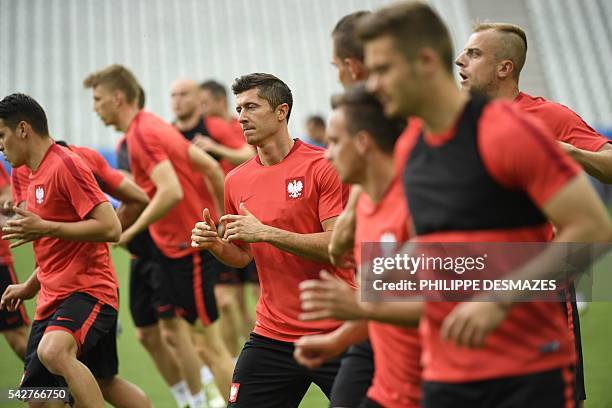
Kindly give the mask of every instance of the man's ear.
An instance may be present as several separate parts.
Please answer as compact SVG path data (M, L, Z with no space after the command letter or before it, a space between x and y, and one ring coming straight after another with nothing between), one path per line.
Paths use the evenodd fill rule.
M20 121L17 125L16 129L21 131L19 135L20 138L25 139L30 132L31 130L31 126L28 122L24 121Z
M279 105L276 109L277 118L279 122L285 120L286 120L289 111L289 107L287 103L284 103Z
M365 76L365 68L363 64L356 59L352 58L346 58L342 61L347 65L352 81L356 81Z
M504 79L509 77L513 75L514 69L514 65L512 61L510 60L501 60L497 65L497 75L500 79Z
M371 149L374 142L370 134L367 131L363 130L358 132L353 136L355 143L356 148L360 155L364 155Z

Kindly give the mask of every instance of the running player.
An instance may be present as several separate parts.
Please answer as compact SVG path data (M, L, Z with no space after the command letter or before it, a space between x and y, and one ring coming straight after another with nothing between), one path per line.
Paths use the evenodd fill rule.
M199 218L201 207L199 180L204 176L212 188L213 212L218 211L220 198L223 194L223 174L221 168L213 159L191 144L173 127L154 115L140 109L138 105L139 85L133 74L123 66L111 65L87 77L84 82L85 87L93 88L94 108L104 123L126 133L130 165L135 182L150 196L150 203L133 225L122 233L120 244L126 244L147 227L159 251L160 267L160 288L156 306L158 313L162 336L175 353L183 377L187 382L192 398L191 406L203 406L205 399L200 379L201 362L194 345L189 325L199 320L205 327L216 320L217 312L212 282L202 276L209 272L209 264L216 262L208 252L194 251L187 241L194 222ZM231 359L227 356L228 363L211 366L218 385L224 392L228 392L229 378Z
M354 253L357 264L362 266L362 243L380 243L381 247L368 251L372 257L394 252L399 245L408 240L410 220L399 173L393 159L396 142L406 127L406 120L390 120L385 118L382 106L361 84L351 88L334 99L334 110L330 119L326 157L333 163L343 182L360 184L362 188L356 207L356 224ZM296 359L309 368L342 351L346 345L368 334L372 345L374 362L373 379L366 396L362 394L361 407L419 407L421 374L420 363L420 341L416 328L404 328L370 320L365 331L366 321L354 319L381 318L371 314L371 310L361 305L356 295L348 286L324 274L323 280L303 282L301 288L303 318L310 319L332 317L351 320L333 333L304 337L296 343ZM418 303L400 303L390 305L404 319L412 316L414 325L419 321L422 305ZM357 366L347 371L346 375L352 378L362 376L363 370Z
M299 320L300 307L298 285L302 280L315 278L321 269L329 268L327 247L336 217L341 211L343 202L342 185L323 156L323 151L290 137L287 125L293 101L291 91L284 82L270 74L256 73L239 77L232 87L237 99L237 110L247 143L257 147L257 156L237 168L228 175L225 186L225 216L220 219L226 223L224 238L219 237L209 212L205 210L204 221L197 224L192 237L194 246L207 249L223 262L233 267L245 267L254 257L257 263L262 293L257 306L257 323L237 362L229 402L231 407L278 406L297 407L312 381L328 396L340 361L334 360L313 371L305 371L293 358L293 342L302 336L332 331L340 324L334 321L304 322ZM353 272L331 268L341 279L353 282Z
M118 302L118 286L107 243L117 241L121 232L121 225L111 206L97 185L91 172L79 156L55 144L48 131L46 116L41 106L31 97L21 94L12 94L0 101L0 134L1 148L12 167L26 166L32 171L28 188L26 209L13 207L19 218L7 221L7 226L3 228L4 239L14 239L13 247L32 241L37 265L36 271L25 283L9 286L3 294L0 306L14 311L23 300L31 298L39 291L35 317L28 343L21 387L55 387L67 384L78 405L93 407L104 407L104 399L116 406L149 407L150 403L141 390L117 376L116 330Z
M500 23L483 23L476 25L464 49L456 59L455 64L460 68L459 72L462 88L468 91L479 92L490 98L504 98L513 100L516 106L540 119L552 132L564 150L585 169L587 173L605 183L612 183L612 149L607 138L599 134L587 124L575 113L563 105L549 101L541 97L534 97L519 90L519 78L526 59L527 47L527 38L525 32L516 25ZM586 400L584 381L579 316L576 302L570 302L568 313L569 323L573 330L578 358L576 369L576 396L579 401Z
M259 299L259 285L256 267L254 261L245 268L231 268L220 274L215 288L215 292L221 316L221 330L225 341L233 355L237 357L244 342L248 337L255 324L254 316L245 299L245 290L248 285L255 299ZM234 167L253 157L255 149L247 143L238 120L229 109L227 93L225 85L213 80L206 80L200 84L200 95L204 117L215 117L223 119L230 126L230 130L234 135L235 144L225 146L211 137L196 138L195 143L209 153L221 158L226 173ZM225 166L224 161L233 166ZM228 316L229 320L222 317Z
M176 116L173 124L183 135L187 139L195 144L195 139L205 137L204 134L214 134L217 139L224 140L227 144L227 139L231 140L231 129L222 119L203 116L199 95L200 91L196 83L189 79L176 79L171 87L171 95L172 109ZM214 378L209 368L211 364L218 364L213 361L218 360L220 356L226 356L229 352L226 343L222 340L219 326L215 324L208 327L206 339L198 338L200 345L198 350L204 363L201 370L201 376L207 398L213 406L224 406L225 402L221 396L214 382ZM208 273L202 278L210 281L215 287L215 295L219 294L216 285L218 277L228 273L232 273L231 268L214 259L210 261ZM198 179L198 189L201 199L201 209L210 207L215 204L210 197L209 188L203 179ZM224 309L220 308L219 298L216 296L221 321L227 320L232 317L228 312L227 303L223 303ZM227 383L224 388L229 389L231 376L226 374Z
M415 2L400 2L382 9L360 22L360 36L364 40L366 64L370 70L368 86L381 101L388 116L406 117L414 115L423 119L426 129L415 138L404 171L404 186L418 241L426 242L490 242L545 241L549 239L547 219L559 228L555 241L607 241L610 236L610 223L604 207L587 179L554 142L553 136L537 122L504 101L490 102L461 92L454 84L452 44L446 25L428 5ZM573 406L571 366L575 363L575 355L563 310L555 302L510 304L494 302L470 302L466 303L428 302L425 307L422 337L424 369L423 407L498 406L511 400L517 406L539 406L560 407ZM526 327L517 340L515 327Z
M24 305L22 303L17 311L11 312L4 310L0 310L0 331L9 345L20 359L24 360L28 337L28 328L30 321L27 315ZM7 241L3 240L0 243L0 295L10 285L18 283L13 267L13 258ZM0 223L3 227L7 219L14 214L12 208L14 202L11 193L11 185L7 174L3 166L0 166Z

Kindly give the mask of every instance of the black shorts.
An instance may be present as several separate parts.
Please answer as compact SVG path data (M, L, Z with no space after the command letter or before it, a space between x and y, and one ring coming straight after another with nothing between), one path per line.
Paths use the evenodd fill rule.
M208 251L201 251L176 259L161 256L159 275L160 289L156 309L160 318L182 317L192 325L198 318L206 326L218 319L218 313L214 290L214 286L218 273L225 266Z
M64 300L51 317L33 322L27 346L24 364L25 369L21 387L65 387L66 383L63 377L57 376L48 371L38 358L37 351L38 346L45 333L49 331L60 330L70 333L76 340L78 347L78 359L89 368L93 375L99 379L111 379L118 373L118 364L116 342L117 311L108 305L103 304L93 297L84 293L74 293Z
M234 268L228 267L220 272L218 277L217 284L239 284L250 283L259 284L257 269L253 259L246 267L242 268Z
M145 327L153 325L158 322L158 314L155 305L159 303L160 281L160 272L159 261L145 258L135 258L130 260L130 271L129 302L130 310L135 327Z
M10 330L29 325L30 321L27 315L23 302L16 311L10 312L4 309L0 311L0 332ZM9 285L16 284L18 283L12 264L0 264L0 298Z
M134 255L140 258L147 259L157 259L159 255L159 251L150 234L148 228L136 235L127 245L129 251Z
M330 398L330 407L358 407L364 399L371 384L374 372L373 352L369 340L350 347L342 358L339 370L334 382Z
M372 400L367 397L365 397L362 401L358 408L385 408L373 400Z
M520 376L503 378L499 379L457 384L434 382L423 382L423 408L542 408L566 408L574 406L573 387L573 373L567 368Z
M293 356L294 348L293 343L274 340L252 333L240 354L234 371L230 393L228 407L287 408L298 407L305 393L313 381L329 397L334 379L340 367L340 358L334 359L324 364L316 370L311 371L297 363Z

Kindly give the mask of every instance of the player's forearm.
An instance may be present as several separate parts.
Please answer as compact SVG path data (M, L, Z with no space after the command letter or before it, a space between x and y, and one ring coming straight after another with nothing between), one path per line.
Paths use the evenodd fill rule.
M268 226L263 237L263 242L269 243L282 250L316 262L329 263L328 247L331 237L332 231L327 231L318 233L306 234L300 234Z
M330 251L337 253L344 253L352 249L354 245L355 231L355 214L354 209L347 209L343 212L342 212L336 221L332 234L330 244Z
M219 216L223 215L224 191L224 174L220 166L216 166L208 175L208 180L209 180L215 202L217 212Z
M121 230L120 224L115 215L115 220L106 220L90 219L74 222L63 222L47 221L47 231L42 235L57 238L64 240L77 241L110 242L117 242L120 236Z
M352 345L362 342L368 339L368 328L366 320L354 320L352 321L348 321L342 324L339 328L334 331L334 338L338 345L341 345L342 349L346 349Z
M245 268L252 260L252 256L248 252L236 245L230 242L219 240L217 245L208 250L213 254L213 256L221 262L233 268Z
M40 289L40 283L37 277L37 274L39 269L37 266L29 278L24 282L26 289L32 296L32 297L36 295Z
M612 150L605 150L597 152L592 152L575 148L570 154L584 169L589 175L604 183L612 183Z
M384 323L412 327L418 326L423 310L423 302L362 302L361 306L364 311L364 318Z
M217 145L211 152L216 154L229 162L234 165L239 165L253 157L255 153L253 149L250 146L246 145L243 147L238 149L234 149L221 145Z
M182 198L182 190L180 190L181 195L172 190L158 189L146 208L128 230L134 236L141 232L150 225L164 217L173 207L179 203Z
M120 221L123 231L127 230L131 226L134 224L134 223L146 208L148 204L144 204L136 202L129 202L127 203L123 202L117 211L117 215Z

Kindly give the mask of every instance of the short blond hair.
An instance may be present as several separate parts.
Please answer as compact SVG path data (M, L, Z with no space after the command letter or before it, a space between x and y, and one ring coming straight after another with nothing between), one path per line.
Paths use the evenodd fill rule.
M132 103L140 99L140 87L138 82L132 72L123 66L118 64L114 64L95 72L86 77L83 82L84 88L94 88L99 85L103 85L113 91L117 90L122 91L125 95L128 103Z
M491 30L501 34L501 40L496 52L496 57L498 60L507 59L511 60L515 66L514 76L518 78L526 60L527 48L527 38L523 29L517 25L506 23L493 23L488 22L484 23L476 23L472 29L474 33Z

